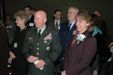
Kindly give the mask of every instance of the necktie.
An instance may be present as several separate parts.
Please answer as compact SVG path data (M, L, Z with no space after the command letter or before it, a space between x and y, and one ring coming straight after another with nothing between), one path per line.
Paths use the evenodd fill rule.
M69 30L70 30L71 24L70 22L68 25Z
M40 39L41 35L41 28L38 32L38 36Z
M55 25L56 29L58 29L58 22L57 20Z

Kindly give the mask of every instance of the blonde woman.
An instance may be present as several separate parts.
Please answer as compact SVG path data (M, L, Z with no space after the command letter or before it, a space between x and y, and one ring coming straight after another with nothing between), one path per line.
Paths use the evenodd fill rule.
M9 62L11 63L11 59L13 58L12 65L12 75L26 75L27 67L26 61L22 52L22 49L25 36L26 32L26 24L28 20L28 18L25 12L21 10L17 12L14 17L15 17L16 21L15 20L17 28L16 31L13 43L12 42L11 51L13 52L10 52L11 56L11 58L9 58Z

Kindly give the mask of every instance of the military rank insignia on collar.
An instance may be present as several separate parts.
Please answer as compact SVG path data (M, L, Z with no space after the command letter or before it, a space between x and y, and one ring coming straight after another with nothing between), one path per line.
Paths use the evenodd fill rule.
M51 40L52 38L52 36L50 32L44 39L45 40Z

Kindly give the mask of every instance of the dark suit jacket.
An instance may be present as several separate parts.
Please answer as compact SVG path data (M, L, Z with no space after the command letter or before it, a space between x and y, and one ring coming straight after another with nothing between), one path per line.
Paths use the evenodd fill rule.
M63 50L67 48L69 42L73 36L73 31L76 30L76 24L74 24L74 25L71 29L71 31L68 26L69 22L68 21L62 24L60 29L59 32L61 42L62 48Z
M45 65L43 70L41 70L37 68L36 68L34 64L29 64L28 75L55 75L53 74L54 72L54 62L56 61L60 54L61 50L60 42L58 34L58 32L50 28L46 27L46 28L40 38L38 37L37 28L32 29L31 31L27 32L26 37L26 39L24 43L23 50L24 53L27 58L29 55L33 55L39 58L40 59L44 60L46 64L47 65ZM44 39L49 35L50 35L51 33L51 39Z
M27 24L27 28L34 28L35 27L34 22L34 17L33 14L29 20L28 20Z
M84 41L79 43L78 45L76 41L71 47L70 45L70 47L66 52L65 56L64 69L65 71L66 69L66 75L92 75L90 68L90 65L94 56L95 56L96 50L96 39L88 35L85 36L87 36L84 40Z

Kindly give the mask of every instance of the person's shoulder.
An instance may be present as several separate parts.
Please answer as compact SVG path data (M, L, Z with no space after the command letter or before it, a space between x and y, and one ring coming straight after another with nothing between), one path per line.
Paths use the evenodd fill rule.
M48 26L46 27L48 31L52 31L53 32L58 31L56 29L50 26Z
M92 41L96 41L96 38L93 36L89 34L88 33L87 40Z
M62 23L62 25L68 25L69 21L65 20L63 20Z
M59 20L61 21L61 24L66 22L67 21L63 19Z
M26 30L26 34L30 34L34 33L37 29L36 27L32 28L27 28Z
M32 15L30 20L34 21L34 15Z
M68 27L68 23L70 22L66 21L63 21L61 24L61 29L69 28Z
M49 26L47 26L47 30L53 34L59 33L58 32L58 30Z

